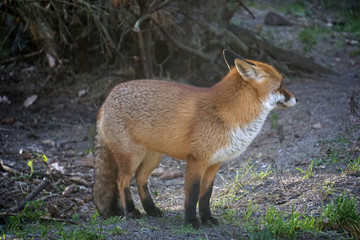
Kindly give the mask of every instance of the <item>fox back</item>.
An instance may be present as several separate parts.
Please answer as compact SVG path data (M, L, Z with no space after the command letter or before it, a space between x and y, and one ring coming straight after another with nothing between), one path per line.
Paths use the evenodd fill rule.
M296 101L293 95L283 87L283 82L281 74L268 64L249 60L245 60L228 51L224 51L224 55L230 70L222 80L212 87L208 88L201 88L178 83L156 80L136 80L120 84L113 89L107 97L98 114L97 121L97 143L95 173L94 201L102 215L107 216L122 214L129 215L138 215L138 211L134 207L131 199L125 191L132 175L135 171L140 195L145 209L149 215L160 215L160 211L154 205L148 192L146 182L150 173L160 162L162 154L166 154L172 157L188 161L185 185L185 223L192 223L195 228L198 224L196 218L196 204L198 200L201 218L213 224L215 220L211 217L208 200L203 201L205 206L200 206L201 200L209 192L220 163L233 159L242 153L259 132L270 111L277 106L288 107L294 106ZM103 190L99 190L103 184L112 185L113 194L103 194ZM105 197L112 198L111 203L114 207L104 205ZM107 175L114 179L107 179Z

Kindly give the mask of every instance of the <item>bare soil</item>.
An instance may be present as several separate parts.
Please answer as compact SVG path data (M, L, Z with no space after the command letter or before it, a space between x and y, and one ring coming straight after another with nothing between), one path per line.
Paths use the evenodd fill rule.
M239 226L237 221L226 221L225 211L229 209L235 209L234 219L241 219L248 203L257 204L259 216L265 213L267 208L272 205L283 211L291 212L293 207L296 211L313 216L318 216L320 207L345 191L348 196L360 196L360 174L352 174L346 170L350 160L357 159L360 154L360 103L351 109L351 97L359 102L360 94L360 58L351 58L349 54L352 44L340 48L325 39L317 46L321 55L313 54L317 60L325 59L324 64L333 70L333 74L325 75L304 75L285 79L285 86L298 98L298 104L292 109L275 111L270 114L260 134L242 156L222 165L216 179L213 196L214 214L221 222L220 227L210 227L202 226L199 231L183 231L183 192L184 178L180 176L185 174L185 163L166 156L148 182L156 202L165 215L160 219L145 216L139 220L119 219L117 223L102 226L106 230L118 228L122 230L122 234L109 235L108 239L196 239L200 238L221 239L246 239L252 237L245 229ZM91 195L93 179L93 158L91 152L96 114L106 93L116 84L125 80L109 75L100 69L89 74L75 75L70 72L57 73L24 63L19 63L5 67L1 67L0 96L7 96L11 103L0 102L0 159L4 165L19 171L21 175L16 176L4 170L0 171L0 213L18 205L41 181L44 176L50 179L50 184L35 198L44 200L47 204L46 211L49 216L71 221L75 213L79 215L80 223L86 223L96 212ZM304 174L296 168L306 170L312 160L317 163L313 168L314 176L304 180ZM39 157L34 163L34 174L30 176L29 160L37 158L38 154L45 154L49 160L45 164ZM26 98L34 94L38 95L36 101L26 108L22 105ZM230 193L231 184L238 174L241 185L234 193ZM277 31L287 33L300 26L296 25L291 27L267 27ZM137 193L134 183L132 193L138 208L143 212ZM269 170L273 170L266 179L260 180L253 176ZM5 232L6 226L5 218L0 217L1 230ZM234 194L236 199L227 201L226 195ZM328 194L325 189L331 184L333 191ZM70 232L78 226L69 224ZM69 193L63 193L67 187Z

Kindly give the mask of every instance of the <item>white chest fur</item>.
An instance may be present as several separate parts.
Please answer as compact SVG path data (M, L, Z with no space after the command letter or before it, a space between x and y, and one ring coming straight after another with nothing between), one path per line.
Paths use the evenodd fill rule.
M238 157L241 153L245 151L248 146L256 136L257 136L261 129L269 112L268 110L263 110L257 118L244 127L237 127L231 130L228 134L230 139L229 144L217 150L210 160L211 163L216 163L228 161Z

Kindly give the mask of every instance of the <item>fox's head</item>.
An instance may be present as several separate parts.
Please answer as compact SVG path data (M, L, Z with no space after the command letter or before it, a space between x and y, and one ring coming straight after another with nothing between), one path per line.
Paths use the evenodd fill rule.
M283 78L281 74L275 69L271 66L265 63L249 60L244 59L235 53L228 50L224 50L223 53L225 61L230 69L235 67L242 79L252 85L258 94L260 101L264 104L262 105L270 110L276 108L284 108L293 107L296 103L296 99L293 94L283 87Z

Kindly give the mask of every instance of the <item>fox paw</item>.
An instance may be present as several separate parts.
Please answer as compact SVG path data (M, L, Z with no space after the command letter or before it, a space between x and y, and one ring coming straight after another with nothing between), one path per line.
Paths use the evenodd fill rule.
M209 226L211 225L215 225L215 226L219 225L219 223L217 219L211 216L209 217L201 217L201 220L202 224Z
M150 209L146 210L146 211L149 216L158 217L162 217L162 213L160 209L159 208L154 206L155 207L153 207Z
M195 219L190 222L192 226L195 230L199 229L200 225L200 224L199 220Z
M127 214L127 217L134 219L137 219L141 217L142 216L139 210L135 209L133 210Z

